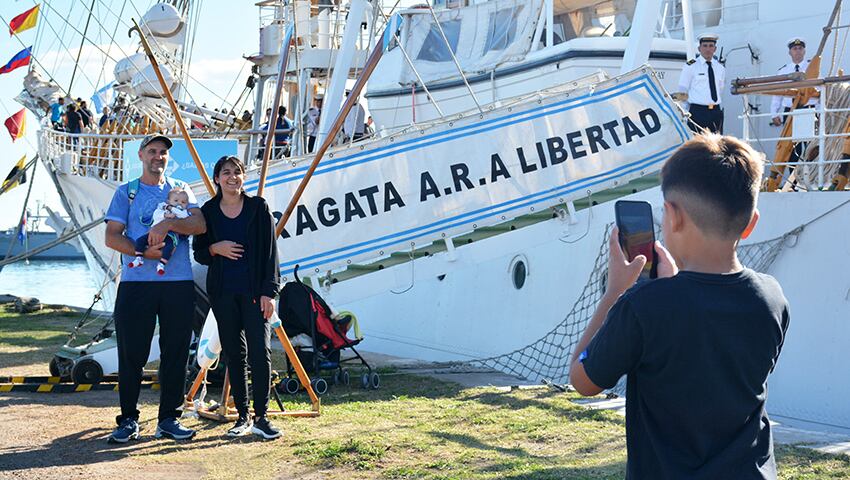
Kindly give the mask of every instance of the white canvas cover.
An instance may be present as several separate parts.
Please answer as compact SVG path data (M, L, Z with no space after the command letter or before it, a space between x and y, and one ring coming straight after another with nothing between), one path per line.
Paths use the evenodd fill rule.
M543 4L542 0L519 1L515 0L495 0L463 8L438 11L436 15L464 73L477 73L492 70L501 63L522 60L530 48L533 35ZM452 59L445 42L430 12L426 8L418 12L407 14L405 21L409 23L405 40L405 47L423 80L427 83L458 76L457 68ZM401 75L400 83L416 82L416 78L406 61Z

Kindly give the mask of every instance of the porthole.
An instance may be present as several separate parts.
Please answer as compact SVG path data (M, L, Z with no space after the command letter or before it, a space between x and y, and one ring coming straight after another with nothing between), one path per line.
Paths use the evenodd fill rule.
M514 262L512 270L512 280L514 287L518 290L522 289L525 283L528 274L526 264L523 260L518 260Z

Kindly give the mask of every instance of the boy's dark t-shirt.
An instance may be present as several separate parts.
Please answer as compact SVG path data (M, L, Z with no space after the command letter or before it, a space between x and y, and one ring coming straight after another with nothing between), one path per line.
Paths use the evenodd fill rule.
M707 274L684 271L673 277L642 283L627 291L611 309L603 326L588 346L583 364L589 379L600 388L612 388L623 374L627 374L626 421L629 479L663 479L776 478L772 436L766 411L767 377L776 364L789 322L788 306L780 286L772 277L746 269L734 274Z

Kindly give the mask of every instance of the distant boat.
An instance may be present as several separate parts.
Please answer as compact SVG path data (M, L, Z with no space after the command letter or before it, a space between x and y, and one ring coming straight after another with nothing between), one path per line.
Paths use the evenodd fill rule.
M47 215L28 215L29 228L25 237L22 242L18 235L18 229L14 227L0 232L0 258L18 256L34 250L56 240L69 225L62 217L45 206L39 206L39 213L43 209L47 211ZM36 260L85 260L78 238L74 238L68 241L60 243L49 249L28 258ZM46 225L54 231L46 231L40 230L41 220L45 220Z

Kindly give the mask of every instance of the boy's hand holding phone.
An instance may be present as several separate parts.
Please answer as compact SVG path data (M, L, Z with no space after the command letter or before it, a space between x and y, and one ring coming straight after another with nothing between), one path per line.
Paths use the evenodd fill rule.
M615 226L609 239L608 279L605 294L618 297L636 283L647 261L645 256L639 255L629 262L619 243L619 229ZM659 242L655 241L654 246L657 258L657 278L667 278L678 274L678 268L671 254Z
M619 228L615 226L609 239L609 253L607 286L605 294L618 297L635 283L638 279L648 259L643 255L639 255L629 262L621 247L619 241Z

